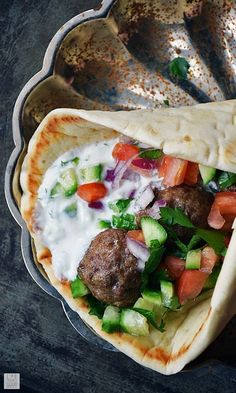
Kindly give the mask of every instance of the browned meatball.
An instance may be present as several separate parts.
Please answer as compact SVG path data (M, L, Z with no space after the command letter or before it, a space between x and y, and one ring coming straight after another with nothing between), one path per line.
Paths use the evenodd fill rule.
M137 260L129 251L126 244L126 231L118 229L107 229L96 236L90 245L78 268L78 274L96 298L101 301L119 306L125 306L132 305L139 297L141 281L141 274L137 269Z
M207 228L208 224L207 220L214 198L212 194L197 186L179 185L181 186L176 186L162 190L155 190L155 200L164 200L167 202L167 206L174 208L176 207L181 209L190 219L195 226L202 228ZM191 237L193 232L191 229L183 227L179 225L174 225L173 227L176 233L182 241L187 240ZM136 221L138 226L140 226L140 222L142 217L149 214L148 209L144 209L136 213Z
M180 208L190 219L193 224L197 227L203 228L207 228L208 224L207 220L214 198L212 194L197 186L179 185L181 186L175 186L164 190L156 191L155 195L158 200L162 199L166 201L168 206L174 208ZM178 236L183 239L188 239L191 235L191 231L189 228L185 228L175 224L174 228Z

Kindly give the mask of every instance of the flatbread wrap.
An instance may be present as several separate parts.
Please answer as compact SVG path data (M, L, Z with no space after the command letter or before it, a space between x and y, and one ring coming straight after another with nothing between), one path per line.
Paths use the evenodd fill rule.
M236 269L236 236L233 223L236 213L236 136L236 100L226 102L202 104L193 107L171 108L125 112L107 112L66 109L56 109L46 116L31 139L22 167L20 180L23 192L21 200L21 212L34 241L38 261L43 267L50 282L66 300L71 308L100 336L140 364L167 375L176 373L203 351L216 337L235 313Z

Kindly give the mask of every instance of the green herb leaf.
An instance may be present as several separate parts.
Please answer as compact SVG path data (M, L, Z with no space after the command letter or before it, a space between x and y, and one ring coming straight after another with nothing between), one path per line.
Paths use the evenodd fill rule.
M177 295L174 295L171 300L168 306L168 309L175 310L179 309L181 306L179 302L178 297Z
M141 158L156 159L160 159L158 158L162 157L163 153L161 150L156 149L154 150L143 150L143 152L138 156Z
M174 241L174 242L179 249L186 255L188 250L187 246L179 239L175 231L170 227L165 227L165 228L167 232L169 237L171 237Z
M213 248L216 254L219 255L225 256L226 251L225 242L224 244L225 237L224 233L214 230L210 230L202 229L198 228L196 232L196 236L197 235Z
M190 65L186 59L182 57L178 57L170 61L170 62L168 66L170 74L175 77L179 78L180 79L186 80L187 78L188 69L190 68Z
M150 274L154 271L155 271L159 264L160 264L165 248L166 247L162 246L157 248L153 248L150 250L150 254L149 258L145 264L145 268L144 269L143 274Z
M194 234L190 240L187 246L187 251L189 251L193 249L198 245L201 240L202 240L200 236L196 234Z
M118 200L115 202L111 202L108 204L111 209L116 213L123 213L128 207L132 199L128 198L130 199L122 199Z
M66 161L61 161L61 166L64 166L68 164L69 163L71 163L75 165L76 166L78 165L79 161L79 157L74 157L73 159Z
M236 184L236 175L235 173L227 172L222 171L220 174L219 179L218 177L218 182L221 188L224 189L229 187L235 184Z
M173 281L169 276L167 269L163 268L154 272L151 278L151 284L156 287L160 280L169 281Z
M142 280L141 291L143 290L147 287L149 279L149 274L153 273L156 269L160 263L164 252L166 247L162 246L161 247L153 248L150 249L150 254L149 258L145 264L144 270L142 273Z
M98 300L90 294L88 295L87 295L86 299L90 307L89 315L94 315L98 317L100 319L102 319L106 306L106 305Z
M179 208L161 207L160 210L161 217L164 223L169 225L173 225L178 224L184 227L190 228L194 228L194 226L186 214Z
M115 228L123 229L128 230L133 230L137 228L135 221L135 216L131 214L125 214L123 215L117 216L113 215L112 218L112 226Z
M162 317L159 325L158 325L156 318L155 312L148 310L140 308L138 308L134 307L133 310L139 313L145 317L147 318L148 322L152 325L158 330L161 332L163 332L165 331L164 327L165 327L164 319Z
M108 220L100 220L98 224L98 225L100 229L111 228L111 222Z
M158 330L163 333L164 331L165 333L165 323L163 318L161 318L160 325L159 323Z
M169 106L169 99L168 101L167 99L163 101L164 103L164 105Z

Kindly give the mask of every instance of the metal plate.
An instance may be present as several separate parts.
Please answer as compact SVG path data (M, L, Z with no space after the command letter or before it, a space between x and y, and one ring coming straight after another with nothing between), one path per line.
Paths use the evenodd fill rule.
M19 172L28 142L39 124L50 110L60 107L109 110L129 110L139 108L154 108L162 106L167 99L171 106L192 105L198 102L218 101L236 97L236 5L234 1L226 0L195 0L191 1L175 0L127 0L109 1L104 0L99 10L91 10L75 17L65 24L54 36L46 52L42 70L31 79L22 90L16 102L13 117L13 135L16 148L11 155L6 171L5 186L7 202L14 217L22 228L22 251L27 270L42 289L62 302L66 315L78 332L88 340L106 349L115 350L111 345L95 335L68 306L64 300L50 284L35 260L29 234L19 212L18 205L21 193L19 182ZM191 65L188 80L174 80L168 72L168 62L178 56L185 57Z

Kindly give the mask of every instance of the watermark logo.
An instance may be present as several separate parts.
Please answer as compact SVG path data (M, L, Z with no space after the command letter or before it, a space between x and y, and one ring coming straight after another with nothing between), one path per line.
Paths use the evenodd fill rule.
M7 390L15 390L20 389L20 373L4 373L4 389Z

